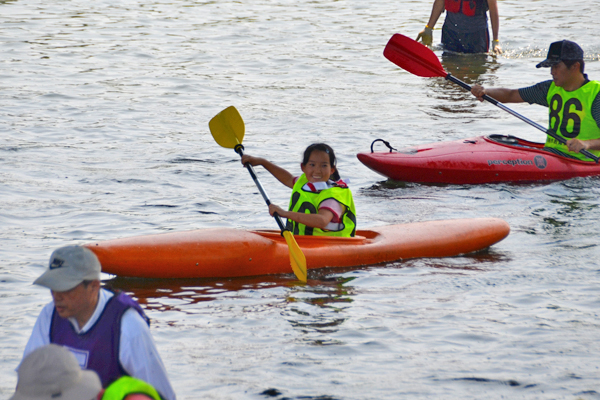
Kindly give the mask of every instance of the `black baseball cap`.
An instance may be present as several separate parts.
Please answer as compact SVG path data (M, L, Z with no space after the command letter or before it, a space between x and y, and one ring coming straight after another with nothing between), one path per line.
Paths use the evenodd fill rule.
M574 42L566 40L551 43L548 53L547 58L536 66L536 68L546 67L550 67L564 60L583 60L584 53L580 46Z

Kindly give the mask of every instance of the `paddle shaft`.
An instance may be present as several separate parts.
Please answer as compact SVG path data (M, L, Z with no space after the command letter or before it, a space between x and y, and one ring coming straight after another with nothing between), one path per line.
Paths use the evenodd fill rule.
M267 194L259 180L251 164L247 163L243 166L245 166L249 172L254 182L258 188L261 194L267 205L272 204ZM273 214L273 215L279 227L282 232L286 230L280 217L277 213ZM243 145L237 145L234 150L241 156L243 156Z
M566 145L566 140L562 137L556 134L553 130L545 128L539 124L529 119L506 106L502 103L487 95L483 95L483 99L489 102L505 111L527 123L536 128L544 132L561 143ZM471 86L448 73L444 78L450 81L459 85L469 92L471 91ZM600 159L585 149L583 149L579 152L598 163Z

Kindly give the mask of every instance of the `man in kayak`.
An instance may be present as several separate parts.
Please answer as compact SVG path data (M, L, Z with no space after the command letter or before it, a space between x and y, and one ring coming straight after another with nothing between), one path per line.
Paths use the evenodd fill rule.
M497 0L434 0L432 11L428 22L424 29L419 33L416 40L421 40L424 45L431 46L433 39L433 29L441 14L446 10L446 16L442 30L442 43L445 50L454 52L467 53L489 53L490 38L488 28L486 11L489 11L493 35L492 50L493 54L501 54L501 49L499 42L499 17Z
M106 390L103 390L98 374L92 370L82 370L76 358L67 348L53 344L48 344L33 351L24 359L18 373L17 388L10 400L46 400L50 399L71 400L162 400L158 392L149 384L141 380L126 376L120 378L109 386Z
M105 388L122 376L132 376L143 380L153 385L165 399L172 400L176 398L149 330L149 320L137 302L122 292L114 292L100 287L101 266L93 251L81 246L67 246L55 250L50 257L49 268L33 283L50 289L53 300L43 308L36 322L24 352L24 358L39 347L52 343L67 347L75 356L82 368L95 370L98 374Z
M471 92L482 102L485 94L503 103L516 103L525 102L542 105L549 108L549 128L565 139L568 144L564 145L548 135L545 146L545 150L578 159L589 161L580 151L587 150L600 157L600 81L590 81L584 71L584 53L580 46L571 41L563 40L551 44L546 59L535 67L550 67L553 80L545 81L529 87L517 89L495 88L487 89L479 85L473 85Z

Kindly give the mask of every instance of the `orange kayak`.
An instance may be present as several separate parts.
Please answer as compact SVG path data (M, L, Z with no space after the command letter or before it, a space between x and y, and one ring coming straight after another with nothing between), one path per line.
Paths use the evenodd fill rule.
M278 231L249 231L225 228L216 228L116 239L86 244L99 258L103 272L124 277L165 278L191 278L232 277L291 273L288 248L285 240ZM475 218L411 223L378 227L368 230L359 230L356 237L350 238L303 236L294 236L306 257L308 269L369 265L412 258L429 257L445 257L468 253L487 248L505 238L510 232L509 224L500 218Z

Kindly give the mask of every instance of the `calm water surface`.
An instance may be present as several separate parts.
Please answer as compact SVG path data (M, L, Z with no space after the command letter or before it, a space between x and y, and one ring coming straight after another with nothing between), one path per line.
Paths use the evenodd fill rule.
M438 219L494 216L510 222L511 236L484 253L454 258L413 260L353 269L312 271L307 286L295 286L292 275L212 280L141 280L106 277L106 283L135 295L153 320L152 331L179 399L503 399L600 399L600 250L599 245L600 196L599 179L587 178L555 183L519 185L439 186L388 182L359 163L355 156L380 137L397 147L497 133L544 141L541 133L492 105L479 103L457 86L442 79L422 79L398 69L381 55L388 38L397 31L414 37L428 19L432 1L188 1L79 1L0 0L0 397L8 398L16 383L16 367L39 311L51 299L47 290L30 285L43 271L52 250L63 245L145 234L213 227L276 228L254 185L235 153L214 144L206 123L226 106L236 105L246 122L245 151L271 159L297 172L302 150L313 141L327 141L338 151L341 174L351 179L361 227ZM469 83L521 87L549 78L549 70L534 67L546 54L549 43L566 37L583 45L589 78L600 79L600 1L499 0L503 56L442 56L445 69ZM261 170L260 177L275 204L286 205L290 192ZM518 104L513 109L543 124L547 120L545 108Z

